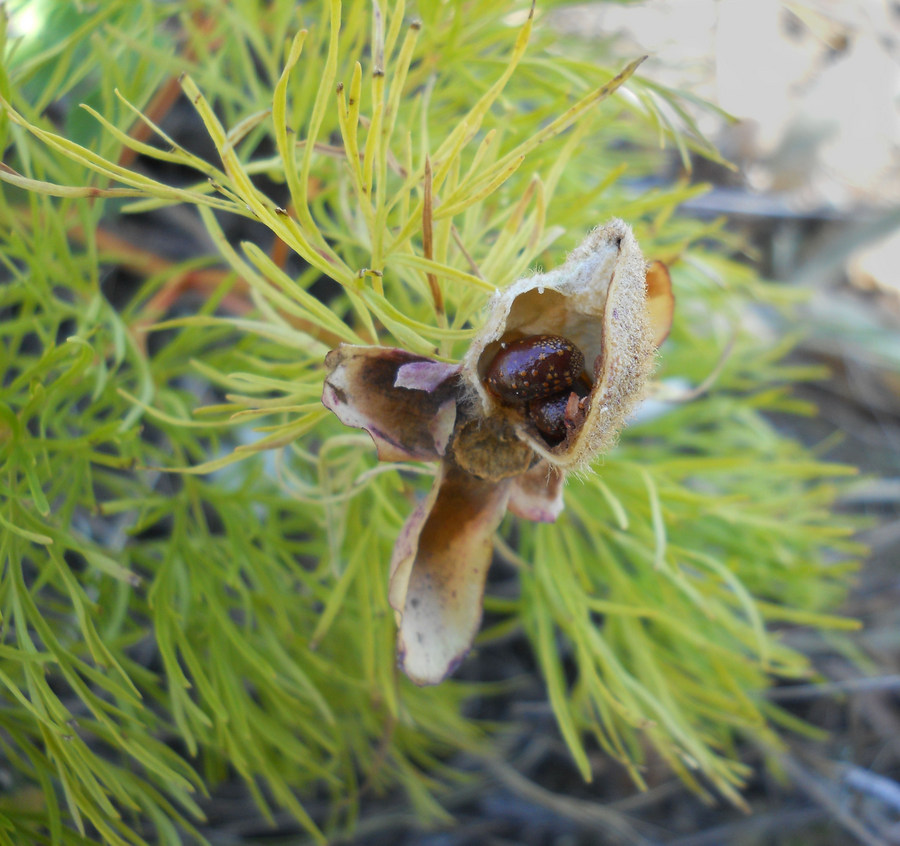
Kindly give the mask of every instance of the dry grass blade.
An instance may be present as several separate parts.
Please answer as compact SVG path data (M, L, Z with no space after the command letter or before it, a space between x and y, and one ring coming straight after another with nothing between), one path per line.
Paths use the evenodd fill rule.
M433 260L433 207L432 184L432 171L430 158L426 157L424 173L422 223L423 251L424 257L429 260ZM446 326L446 316L443 297L436 275L432 271L426 274L433 301L436 317L440 325Z
M778 756L778 762L797 787L825 810L830 818L840 824L842 828L858 842L868 846L885 846L884 841L870 830L861 820L849 811L837 787L824 779L816 775L799 762L795 756L788 754Z
M540 786L528 779L506 763L496 759L484 759L487 769L504 785L514 793L530 802L533 802L582 826L604 831L605 838L611 838L610 842L620 842L637 846L651 846L655 842L641 834L637 829L635 823L624 814L607 806L554 793Z

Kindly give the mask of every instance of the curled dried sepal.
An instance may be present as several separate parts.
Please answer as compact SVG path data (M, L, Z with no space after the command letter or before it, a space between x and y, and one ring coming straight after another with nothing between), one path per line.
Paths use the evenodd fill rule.
M366 430L375 441L380 461L435 460L444 455L456 421L457 375L459 367L435 361L399 349L342 345L326 355L325 365L328 372L324 384L322 402L346 425Z
M514 478L507 509L517 516L535 522L555 522L564 508L563 489L565 474L542 459L526 472Z
M462 361L462 377L484 417L506 420L515 430L519 438L548 463L562 470L580 469L612 446L629 412L641 398L655 358L655 334L646 307L647 266L629 227L623 221L615 220L593 231L559 269L519 280L493 297L487 322ZM588 395L571 403L565 435L558 445L550 445L519 406L505 403L485 388L484 378L495 356L508 344L527 336L550 335L566 338L580 350L585 360L585 377L591 385Z
M419 685L436 684L451 674L468 652L480 625L484 587L492 555L494 534L507 509L512 479L494 482L473 477L453 462L443 461L431 491L406 522L395 546L392 559L389 599L397 614L398 631L397 650L399 664L412 681Z
M646 275L646 302L648 314L653 334L654 345L658 347L665 341L670 332L673 318L675 302L669 271L663 262L656 260L649 264Z

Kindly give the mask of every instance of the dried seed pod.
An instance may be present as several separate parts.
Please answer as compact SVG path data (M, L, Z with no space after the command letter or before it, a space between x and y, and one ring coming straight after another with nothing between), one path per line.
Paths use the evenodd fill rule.
M431 491L410 516L397 539L392 559L389 600L397 615L399 664L416 684L435 684L451 673L469 650L480 623L482 594L492 555L492 538L507 509L527 520L554 522L563 508L562 487L566 471L585 467L597 453L609 448L641 393L653 363L655 344L661 342L671 325L673 298L668 274L660 264L649 274L629 228L618 220L593 232L560 269L519 281L496 294L484 327L459 366L423 358L399 349L342 346L327 355L323 403L345 423L369 431L383 460L440 460L440 467ZM518 339L529 338L516 352L533 357L549 336L565 346L560 379L532 366L544 389L566 383L556 394L528 399L515 391L508 402L488 387L507 364L511 375L525 364L507 352L497 364L498 355Z
M565 338L553 335L539 335L519 339L503 345L489 366L485 378L486 387L498 397L508 403L527 401L559 392L571 386L581 372L584 365L584 357L580 350Z
M552 465L567 470L585 467L596 455L611 448L630 411L642 397L645 382L655 362L655 344L645 299L647 266L629 227L623 221L615 220L593 231L560 268L521 279L495 294L484 328L474 339L462 363L462 377L481 416L506 416L522 440ZM566 428L564 439L550 447L518 407L511 407L486 388L484 381L503 344L509 338L550 335L566 339L583 354L591 386L589 398L581 401Z

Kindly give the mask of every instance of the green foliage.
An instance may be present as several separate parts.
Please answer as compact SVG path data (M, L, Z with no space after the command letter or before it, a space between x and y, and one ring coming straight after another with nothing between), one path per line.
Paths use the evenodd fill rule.
M659 167L657 137L715 156L696 131L685 99L615 64L579 58L579 45L560 46L522 4L423 3L418 11L359 2L154 3L147 0L50 14L42 30L5 43L0 129L8 166L0 170L0 251L7 279L0 289L0 627L1 741L10 784L0 802L0 843L176 843L196 839L203 795L232 772L240 775L264 812L288 809L316 839L354 826L360 791L403 787L420 818L439 821L443 758L459 748L484 755L484 731L460 711L478 686L454 681L420 690L396 675L386 568L393 542L428 469L377 464L368 438L345 429L320 404L323 353L338 342L391 344L453 360L465 350L488 294L542 262L551 267L588 229L614 215L630 221L647 255L671 262L679 306L658 375L699 385L716 372L711 389L634 425L594 474L568 485L566 513L554 526L505 524L504 554L521 566L521 596L487 601L500 620L479 643L521 628L532 643L563 736L586 779L594 743L623 764L638 784L648 744L699 791L701 777L736 801L745 769L735 758L735 741L749 736L775 747L778 712L760 698L770 678L804 676L807 663L771 632L785 625L846 627L826 613L840 599L856 548L829 509L842 468L824 464L770 426L765 411L806 412L790 395L789 382L809 375L779 363L786 351L742 319L758 303L787 306L789 298L728 257L737 248L720 226L672 216L678 204L699 189L682 184L637 194L634 185ZM216 253L149 270L125 306L114 308L100 289L105 268L122 258L101 230L116 215L186 203L195 207ZM186 71L181 85L215 145L219 160L209 162L162 134L140 142L132 131L158 86ZM187 272L224 265L230 270L194 314L159 321L153 297ZM188 187L172 187L118 162L124 148L196 173ZM223 212L253 219L269 230L264 243L230 244L222 228ZM269 250L272 237L305 260L305 269L292 276ZM54 124L46 107L73 98L89 105ZM259 186L263 177L287 188L291 202L281 209ZM178 52L163 34L171 15L186 39ZM326 795L330 812L309 817L304 801ZM430 238L422 226L429 178L434 212ZM227 298L242 297L252 310L236 317ZM334 281L325 299L310 289L324 277ZM613 93L627 79L629 98Z

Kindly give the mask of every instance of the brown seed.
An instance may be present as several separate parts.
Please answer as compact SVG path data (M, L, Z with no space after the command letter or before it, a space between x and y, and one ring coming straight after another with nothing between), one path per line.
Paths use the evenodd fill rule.
M559 443L566 435L566 413L572 393L580 398L588 395L589 387L584 380L578 380L569 388L551 395L531 400L528 405L528 414L532 421L548 442L552 445Z
M552 335L538 335L520 339L508 344L498 352L488 369L485 379L486 387L503 401L512 403L527 401L562 391L572 385L584 367L584 356L576 346L563 337Z

